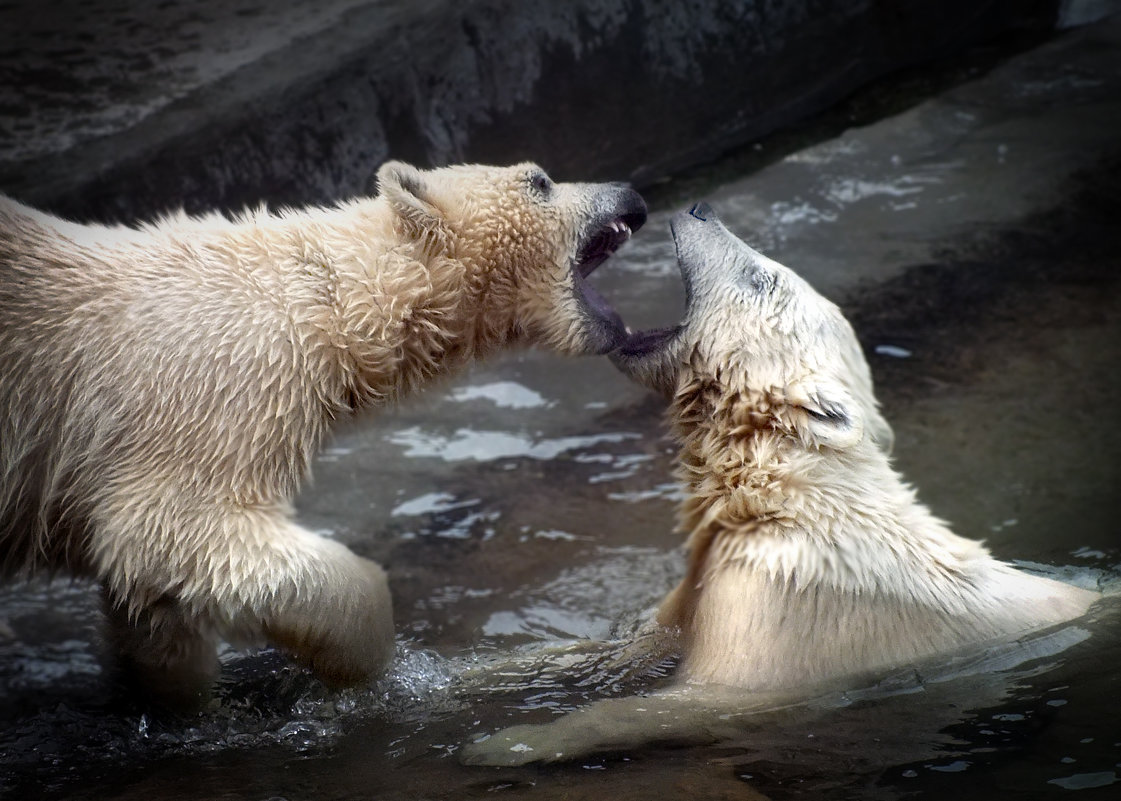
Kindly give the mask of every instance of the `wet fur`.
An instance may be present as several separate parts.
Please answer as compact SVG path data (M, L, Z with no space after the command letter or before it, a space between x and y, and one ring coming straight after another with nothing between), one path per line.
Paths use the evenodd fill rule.
M761 392L726 384L712 374L691 373L675 395L671 417L681 447L681 475L689 496L682 509L682 527L689 532L687 576L658 610L658 623L679 628L684 638L683 678L687 681L728 685L756 691L777 691L901 665L970 645L1021 634L1081 615L1097 594L1022 572L992 558L983 544L955 535L916 500L915 493L890 466L886 453L867 437L844 450L817 446L803 426L807 413L782 392Z
M680 447L679 474L686 491L680 523L689 551L687 576L660 608L658 622L681 629L684 640L683 680L760 691L779 691L892 667L999 638L1012 637L1081 615L1097 594L1017 570L995 559L981 543L956 535L924 506L890 463L891 429L878 410L869 369L854 332L839 310L792 271L758 253L733 236L707 207L702 215L680 214L673 221L675 240L690 299L686 322L668 346L639 359L615 358L622 371L671 396L670 423Z
M11 577L63 571L102 582L114 640L125 664L156 693L203 694L217 671L216 640L283 646L332 684L357 683L377 673L391 655L393 638L390 594L381 567L295 524L290 502L332 422L356 410L393 400L503 345L534 341L571 354L603 349L572 293L572 258L598 219L597 199L617 186L557 184L555 202L543 203L529 191L534 164L504 168L465 166L425 172L392 162L379 171L380 195L328 208L249 212L236 219L174 215L137 228L74 224L0 197L0 568Z

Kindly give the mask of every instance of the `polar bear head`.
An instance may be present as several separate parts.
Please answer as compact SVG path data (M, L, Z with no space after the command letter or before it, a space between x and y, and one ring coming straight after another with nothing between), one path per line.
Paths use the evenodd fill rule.
M481 338L489 342L524 341L546 345L565 353L605 353L618 345L625 336L622 321L609 304L587 281L588 275L646 222L646 206L639 194L624 185L612 183L554 183L539 166L528 162L509 167L463 165L423 171L399 162L386 162L378 172L379 193L397 214L399 232L409 246L421 246L427 259L449 258L466 266L468 279L481 300L476 314Z
M725 228L709 205L701 203L673 217L671 227L688 299L686 318L676 327L632 333L611 358L619 369L636 380L671 397L705 388L721 396L724 406L743 396L757 399L782 420L771 421L797 434L808 446L846 449L868 439L889 450L893 435L875 400L870 371L854 332L838 307L823 297L793 271L755 251Z

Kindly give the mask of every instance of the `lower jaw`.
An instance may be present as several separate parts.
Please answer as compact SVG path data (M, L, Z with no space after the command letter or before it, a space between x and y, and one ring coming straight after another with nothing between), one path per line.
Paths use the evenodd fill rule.
M573 270L573 291L579 312L583 318L583 331L586 342L585 352L601 355L614 349L626 340L626 332L624 324L620 316L610 304L578 271Z
M600 356L615 352L626 337L605 321L582 314L576 325L565 326L553 332L542 344L546 344L552 351L569 356Z
M603 331L591 330L586 337L587 341L587 352L591 355L604 355L614 351L626 337L612 330L608 331Z

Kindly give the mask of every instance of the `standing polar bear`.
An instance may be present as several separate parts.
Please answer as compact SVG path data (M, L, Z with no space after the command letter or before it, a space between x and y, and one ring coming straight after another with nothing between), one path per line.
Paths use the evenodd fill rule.
M328 208L248 213L240 218L173 216L136 229L70 223L0 197L0 565L6 575L62 571L99 579L122 664L158 695L187 702L205 692L217 673L216 641L270 642L289 651L328 683L345 686L378 674L393 651L391 600L382 568L295 524L290 503L324 434L336 418L393 399L502 345L535 342L569 354L606 352L625 335L620 319L584 279L646 220L645 204L635 192L619 184L554 184L537 166L460 166L424 172L393 161L378 170L379 195Z
M672 328L634 333L610 358L623 373L672 399L669 420L680 447L679 474L686 494L679 517L689 550L685 577L658 608L657 623L681 633L680 683L707 691L601 702L544 726L515 726L463 749L465 763L510 764L571 759L595 750L616 750L654 739L686 739L719 724L717 716L694 712L710 699L785 699L839 683L849 689L867 676L1030 632L1083 615L1099 594L1027 573L995 560L981 543L955 535L922 504L889 463L892 430L879 412L869 369L853 330L839 310L792 271L752 250L724 227L706 203L674 216L672 230L689 303L684 322Z

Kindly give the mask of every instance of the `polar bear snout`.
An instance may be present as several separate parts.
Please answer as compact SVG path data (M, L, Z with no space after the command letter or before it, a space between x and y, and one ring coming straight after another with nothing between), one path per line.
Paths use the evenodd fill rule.
M714 212L707 202L702 201L695 204L688 212L689 215L702 221L707 221L710 216L714 216Z
M675 214L671 220L671 231L674 242L679 267L687 294L687 304L690 310L700 303L699 290L711 289L713 285L721 282L737 268L750 267L756 260L750 257L755 253L727 229L715 211L707 202L701 201L688 209Z
M647 220L647 207L642 197L630 187L620 184L607 184L600 186L592 206L592 212L585 226L576 261L575 267L582 277L586 277L632 236Z
M680 324L655 329L628 331L610 357L614 365L627 376L663 394L671 393L676 382L682 358L687 357L704 327L700 322L712 312L710 301L721 294L715 288L735 264L741 243L724 226L714 210L707 202L702 201L672 216L670 226L686 297L686 317Z
M638 193L626 185L613 184L585 185L585 190L591 194L590 212L583 230L572 270L572 287L582 320L587 351L598 354L604 354L616 348L626 338L626 330L621 317L605 298L587 282L588 276L620 248L647 219L646 203Z

